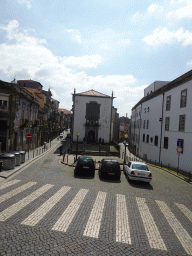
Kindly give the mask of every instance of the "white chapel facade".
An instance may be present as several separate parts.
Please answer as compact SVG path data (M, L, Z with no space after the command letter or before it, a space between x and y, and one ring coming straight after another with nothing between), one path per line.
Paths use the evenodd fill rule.
M72 137L73 141L77 141L77 133L78 135L78 140L81 141L86 140L86 142L91 143L97 142L100 140L104 140L104 143L108 143L111 142L113 127L112 117L113 101L114 97L112 92L112 97L101 93L94 90L90 90L85 92L80 93L76 93L74 89L73 100L73 108L72 131Z

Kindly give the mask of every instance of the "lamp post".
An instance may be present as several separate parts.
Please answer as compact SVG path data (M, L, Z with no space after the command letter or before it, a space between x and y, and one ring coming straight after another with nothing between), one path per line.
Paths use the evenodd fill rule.
M126 140L127 140L128 136L126 133L124 136L125 139L124 142L123 142L125 146L124 159L124 163L123 163L125 166L126 162L126 146L128 146L128 144Z
M76 149L76 159L77 161L78 148L78 142L79 132L76 133L77 138Z

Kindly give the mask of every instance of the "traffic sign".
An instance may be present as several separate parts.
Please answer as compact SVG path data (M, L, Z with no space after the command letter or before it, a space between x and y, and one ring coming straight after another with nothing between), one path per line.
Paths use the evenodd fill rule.
M26 137L26 139L31 140L32 139L32 135L31 134L27 134Z
M177 153L182 153L183 149L182 147L177 147Z

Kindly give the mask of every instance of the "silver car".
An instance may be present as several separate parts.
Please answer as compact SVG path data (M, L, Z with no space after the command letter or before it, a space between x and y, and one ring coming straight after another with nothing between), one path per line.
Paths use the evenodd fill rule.
M124 172L128 179L131 180L135 180L142 181L150 183L152 179L152 175L147 166L147 165L141 162L130 161L128 164L124 165Z

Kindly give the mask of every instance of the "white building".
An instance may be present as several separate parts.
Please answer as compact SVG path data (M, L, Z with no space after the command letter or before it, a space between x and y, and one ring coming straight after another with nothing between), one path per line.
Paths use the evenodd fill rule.
M158 163L162 163L164 165L168 165L175 168L179 167L182 171L192 172L192 159L191 155L192 149L192 103L191 99L192 95L192 70L170 82L149 94L145 94L145 97L140 100L132 109L131 126L131 132L130 147L133 152L139 156ZM183 150L181 154L177 154L177 148L179 145ZM146 92L150 91L146 87Z
M100 138L106 143L110 143L113 137L112 134L115 130L113 127L114 123L112 119L112 110L115 111L113 107L113 101L114 97L112 92L112 97L93 90L90 90L85 92L79 93L74 92L73 97L73 107L72 130L72 135L73 141L77 141L77 133L78 135L78 140L83 142L84 138L89 142L98 142ZM113 116L115 116L114 112Z

